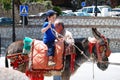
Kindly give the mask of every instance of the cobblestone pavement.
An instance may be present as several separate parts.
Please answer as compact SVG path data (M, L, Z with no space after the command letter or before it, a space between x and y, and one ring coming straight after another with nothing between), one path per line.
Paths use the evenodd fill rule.
M0 68L0 80L29 80L27 76L24 74L18 71L12 69L1 67Z
M76 80L120 80L120 79L119 75L120 77L119 71L120 73L120 67L117 65L109 65L108 69L104 71L102 71L99 69L98 68L95 63L94 66L94 73L93 71L93 63L87 63L89 62L82 64L81 66L73 76L72 75L70 80L74 80L74 79ZM4 65L4 57L0 57L0 80L27 80L29 79L25 76L26 75L18 71L14 70L10 68L10 69L5 68ZM120 53L112 53L109 58L110 62L120 63L119 60L120 62L120 57L119 59ZM45 79L43 80L53 80L53 77L45 77ZM94 74L94 79L93 78L93 72ZM2 54L3 56L5 55L3 54ZM100 77L103 76L105 77Z
M27 76L23 73L16 70L14 70L10 67L11 68L5 68L5 62L4 64L5 58L4 59L5 53L5 48L2 47L1 50L0 64L0 80L29 80Z

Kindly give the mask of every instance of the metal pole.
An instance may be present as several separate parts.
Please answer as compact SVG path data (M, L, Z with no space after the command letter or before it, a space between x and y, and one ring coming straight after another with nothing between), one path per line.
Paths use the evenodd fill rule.
M16 39L15 32L15 20L14 7L14 0L12 0L12 10L13 20L13 24L12 31L13 29L12 33L13 31L12 36L12 41L15 42L15 37Z
M25 20L25 16L23 16L23 39L25 37L24 30Z
M97 0L95 0L95 17L97 17Z
M0 58L2 53L1 52L1 33L0 36Z

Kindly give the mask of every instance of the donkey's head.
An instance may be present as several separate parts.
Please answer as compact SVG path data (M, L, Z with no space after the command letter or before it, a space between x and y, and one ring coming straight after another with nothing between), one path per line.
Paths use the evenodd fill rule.
M101 35L102 34L98 32L96 28L92 28L92 32L94 36L97 40L96 46L96 50L95 51L97 52L95 52L97 55L97 62L98 60L97 65L101 70L106 70L108 67L108 61L107 63L108 59L108 58L111 52L110 50L109 43L109 39L106 39L105 36Z

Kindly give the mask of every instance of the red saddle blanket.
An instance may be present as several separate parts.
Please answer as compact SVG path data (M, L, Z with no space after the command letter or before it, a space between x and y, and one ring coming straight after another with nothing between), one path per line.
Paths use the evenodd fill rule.
M48 48L47 47L43 42L38 40L34 40L32 47L32 52L30 54L30 59L32 63L31 66L30 64L31 69L36 70L61 70L63 67L63 61L64 47L64 42L63 41L59 41L55 42L55 49L54 62L57 64L54 66L48 66L48 59L47 52Z

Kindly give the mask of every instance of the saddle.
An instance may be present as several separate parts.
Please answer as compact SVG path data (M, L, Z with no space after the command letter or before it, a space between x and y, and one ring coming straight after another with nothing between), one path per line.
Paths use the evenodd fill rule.
M48 66L48 60L47 51L48 49L46 45L41 41L37 40L33 40L32 46L32 50L29 56L29 65L30 63L29 68L32 69L34 71L45 71L58 70L62 70L63 68L64 62L63 64L64 55L63 57L64 53L64 41L56 41L55 44L55 49L54 62L57 64L54 66Z
M6 56L11 59L12 58L14 58L14 61L10 64L12 64L14 69L17 68L19 68L21 64L27 63L29 65L26 67L26 71L22 71L24 72L28 75L36 76L36 74L52 75L61 75L61 72L64 68L63 69L64 65L64 60L65 62L64 57L66 55L72 55L70 54L64 54L67 53L71 52L71 50L68 46L67 49L69 50L63 50L66 48L64 44L64 40L63 39L61 40L55 41L55 51L54 60L56 64L55 66L48 66L48 59L47 52L48 48L47 47L42 41L33 39L33 40L30 39L30 42L28 38L27 37L27 43L28 44L24 45L23 49L27 51L22 51L26 54L23 55L20 53L13 55L14 54ZM71 68L73 71L74 67L75 56L73 54L71 57ZM28 54L26 53L31 52ZM31 42L31 40L32 41L32 45ZM31 48L28 47L32 46L31 47Z

